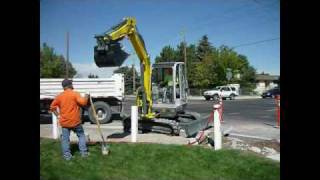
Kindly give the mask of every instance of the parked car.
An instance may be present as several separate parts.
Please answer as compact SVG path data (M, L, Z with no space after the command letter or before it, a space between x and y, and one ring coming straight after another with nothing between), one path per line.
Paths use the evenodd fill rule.
M268 98L274 98L278 95L280 95L280 89L278 88L274 88L269 90L268 90L263 93L262 93L261 97L264 98L270 97Z
M211 90L205 91L203 94L206 100L214 99L218 99L220 95L224 99L229 98L230 100L234 100L236 96L238 96L239 95L235 87L229 86L217 86L217 87Z

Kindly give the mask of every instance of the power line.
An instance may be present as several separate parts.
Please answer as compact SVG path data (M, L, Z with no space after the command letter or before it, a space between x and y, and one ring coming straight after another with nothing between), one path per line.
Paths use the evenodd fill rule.
M192 30L192 32L195 32L203 30L203 28L199 28L199 25L206 26L212 25L210 24L214 22L212 19L223 19L224 17L228 18L229 21L225 21L225 22L219 24L219 27L216 27L215 30L222 28L223 26L220 25L236 22L238 21L235 21L235 18L239 18L239 16L226 17L225 15L232 14L236 13L234 12L239 12L247 7L247 5L245 5L229 10L231 9L225 10L222 16L215 16L211 18L209 18L209 15L205 16L205 18L200 18L203 19L207 19L204 21L198 21L198 23L193 23L196 24L196 25L188 29L190 30L188 31ZM258 10L264 9L267 5L261 5L259 4L260 7L251 8L251 9L249 7L249 10ZM171 38L164 44L171 44L170 42L177 39L177 36ZM278 0L276 0L272 3L268 4L270 6L272 6L278 2ZM254 16L248 16L242 15L242 17L251 18ZM261 41L257 42L260 43L260 42ZM241 45L242 47L242 44Z
M257 44L265 42L272 41L280 39L280 37L278 37L276 38L268 39L254 42L248 43L237 45L232 47L231 49L233 49L244 46L248 46Z
M215 30L217 30L222 28L225 27L220 25L224 25L232 23L238 22L239 19L239 17L244 18L252 18L257 16L251 16L253 15L247 16L247 14L238 15L234 15L236 11L231 11L232 16L231 17L227 17L227 19L221 23L215 24L216 26L211 32ZM204 30L204 28L199 28L199 24L203 24L201 26L205 27L206 26L212 26L212 23L216 23L217 22L211 20L216 18L214 16L213 18L209 18L207 19L209 20L198 23L194 23L196 24L196 26L189 28L189 30L191 29L193 32L200 31ZM247 13L251 11L255 11L265 9L265 7L269 6L273 6L274 4L278 2L278 0L277 0L272 3L264 5L258 5L261 7L247 8L245 12ZM244 8L239 8L235 10L239 12L242 12L238 10L244 10ZM196 28L198 29L194 30L192 30ZM225 13L228 14L230 13ZM222 17L221 15L220 17ZM270 15L269 17L271 17ZM237 18L238 20L236 20ZM274 18L273 20L275 20Z

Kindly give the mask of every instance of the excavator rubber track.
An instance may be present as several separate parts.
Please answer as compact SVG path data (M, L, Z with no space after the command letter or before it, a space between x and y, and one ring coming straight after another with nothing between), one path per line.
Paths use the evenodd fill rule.
M141 119L138 121L138 125L139 131L144 133L149 132L155 132L173 135L177 135L185 137L190 137L196 134L200 131L206 129L211 124L208 124L208 119L206 118L202 118L201 116L195 117L194 115L190 114L182 114L177 116L175 119L163 118L145 119ZM130 116L126 116L128 117L123 118L123 123L124 131L126 132L130 132L131 130L131 120Z

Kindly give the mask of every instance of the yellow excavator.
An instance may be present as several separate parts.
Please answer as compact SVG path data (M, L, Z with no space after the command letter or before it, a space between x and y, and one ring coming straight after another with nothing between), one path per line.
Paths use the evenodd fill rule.
M94 48L94 61L98 67L111 67L120 66L129 55L122 48L120 42L123 38L128 37L140 61L141 82L142 86L137 89L136 104L139 110L139 131L143 133L153 131L153 132L168 133L188 137L194 135L199 131L207 128L207 119L201 117L199 113L185 111L187 104L187 96L188 88L187 77L185 77L185 66L183 62L164 62L151 65L150 58L147 52L144 41L136 25L136 19L132 17L126 17L120 23L103 33L95 36L97 44ZM123 119L124 131L130 131L130 116L125 116Z

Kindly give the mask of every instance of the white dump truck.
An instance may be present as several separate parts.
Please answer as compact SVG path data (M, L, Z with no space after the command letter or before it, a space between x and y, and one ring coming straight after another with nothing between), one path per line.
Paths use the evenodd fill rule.
M95 106L99 122L102 123L107 123L111 121L111 117L113 113L122 113L122 103L124 99L125 86L124 85L124 74L114 74L109 78L73 78L73 85L74 89L82 95L87 92L89 92ZM52 116L49 112L49 108L51 103L56 96L63 91L61 83L64 79L54 79L50 78L46 79L42 78L44 79L40 79L40 117L47 116ZM89 117L89 120L93 123L97 123L94 117L89 103L89 105L81 109L81 113L82 117Z

